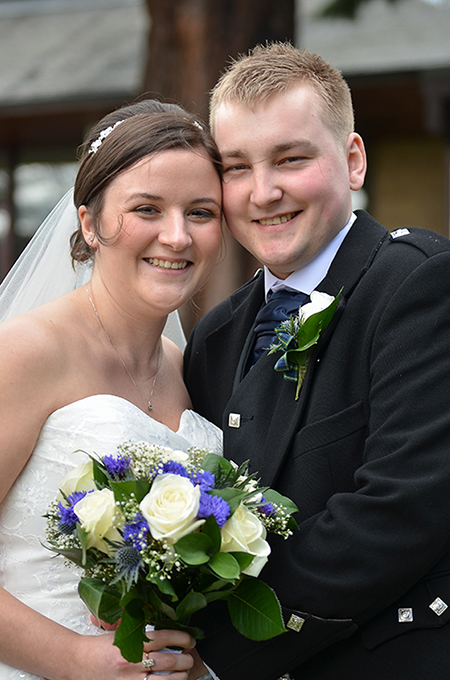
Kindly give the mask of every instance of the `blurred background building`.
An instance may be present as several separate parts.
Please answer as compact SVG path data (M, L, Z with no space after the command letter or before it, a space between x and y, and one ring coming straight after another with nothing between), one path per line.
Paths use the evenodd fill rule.
M207 96L229 55L235 56L260 41L289 39L325 57L341 69L352 89L358 129L368 147L369 171L365 188L355 196L355 207L364 207L389 228L416 226L430 228L449 236L450 52L450 0L341 0L342 5L359 5L354 18L317 16L328 0L167 0L0 0L0 280L6 273L46 214L73 182L76 171L77 150L87 129L106 113L141 96L157 96L179 102L207 118ZM204 291L182 312L187 332L197 318L251 276L258 264L226 234L222 260Z

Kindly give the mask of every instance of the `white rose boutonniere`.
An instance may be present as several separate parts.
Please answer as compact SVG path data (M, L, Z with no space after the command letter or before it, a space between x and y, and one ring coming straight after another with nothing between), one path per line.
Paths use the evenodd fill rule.
M293 315L287 320L282 322L275 330L277 341L270 346L269 355L279 350L284 353L274 366L275 370L283 373L284 379L297 382L295 398L297 401L313 349L317 343L323 330L328 326L334 316L341 292L335 297L314 290L310 296L311 301L299 308L298 314Z

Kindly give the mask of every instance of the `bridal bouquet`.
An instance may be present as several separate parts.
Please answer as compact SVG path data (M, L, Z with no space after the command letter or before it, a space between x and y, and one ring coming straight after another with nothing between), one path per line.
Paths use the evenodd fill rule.
M266 640L286 631L274 590L257 578L270 553L270 547L266 540L267 530L288 538L297 525L291 515L298 509L291 501L272 490L259 487L255 474L249 474L247 462L239 467L218 455L194 448L186 452L140 442L120 445L115 455L106 455L101 459L93 457L67 474L63 480L57 497L50 505L46 514L48 547L84 569L78 588L80 596L97 619L112 624L120 621L115 633L115 643L127 661L139 662L142 658L146 624L151 624L158 628L184 629L197 638L204 636L200 629L189 627L190 616L215 600L226 600L231 620L241 634L253 640Z

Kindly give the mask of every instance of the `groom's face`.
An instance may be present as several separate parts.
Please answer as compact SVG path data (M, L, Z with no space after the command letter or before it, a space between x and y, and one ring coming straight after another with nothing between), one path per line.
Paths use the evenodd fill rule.
M318 254L347 223L351 212L351 189L361 188L365 165L364 149L360 137L353 132L344 143L323 121L321 99L310 86L297 85L286 92L256 103L251 107L233 102L225 102L218 107L214 120L214 134L224 161L224 211L228 226L236 239L277 276L283 278L306 264Z

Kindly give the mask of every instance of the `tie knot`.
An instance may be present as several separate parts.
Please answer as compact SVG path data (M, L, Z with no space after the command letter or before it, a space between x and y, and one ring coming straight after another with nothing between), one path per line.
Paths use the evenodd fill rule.
M299 308L308 298L306 294L294 290L280 289L275 292L270 291L268 295L268 302L261 308L256 317L254 331L256 338L254 349L254 363L257 360L276 338L275 329L283 321L287 320L292 314L297 313Z

